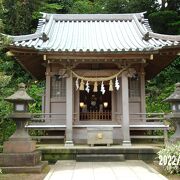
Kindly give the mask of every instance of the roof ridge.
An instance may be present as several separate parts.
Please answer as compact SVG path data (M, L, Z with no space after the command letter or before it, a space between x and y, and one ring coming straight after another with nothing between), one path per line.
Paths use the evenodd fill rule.
M162 34L151 32L149 32L149 36L153 38L156 38L164 40L175 41L180 41L180 35L170 35Z
M13 35L8 35L8 37L12 38L14 42L15 41L25 41L38 38L42 36L43 33L34 33L32 34L23 35L11 36Z
M70 21L81 20L85 21L88 20L132 20L134 14L138 19L139 20L144 19L144 16L145 12L138 13L134 13L118 14L54 14L41 12L41 15L42 13L44 19L49 20L53 15L53 19L58 20Z

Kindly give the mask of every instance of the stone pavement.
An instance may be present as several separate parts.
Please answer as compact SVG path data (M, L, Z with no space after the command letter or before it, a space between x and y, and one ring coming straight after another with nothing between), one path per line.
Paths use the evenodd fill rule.
M69 161L58 161L45 178L44 180L61 180L59 179L66 180L118 180L167 180L167 178L166 178L160 174L148 165L142 161L136 160L131 160L120 162L79 162L73 161L67 160Z

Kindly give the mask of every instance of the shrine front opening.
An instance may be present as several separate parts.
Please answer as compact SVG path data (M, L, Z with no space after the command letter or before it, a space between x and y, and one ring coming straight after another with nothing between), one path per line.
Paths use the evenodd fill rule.
M112 93L112 92L108 90L108 85L105 85L105 90L106 90L104 94L101 93L100 88L101 88L99 84L97 88L99 90L96 92L93 91L93 85L90 85L90 90L89 94L87 91L80 91L80 97L79 101L80 111L80 120L83 121L92 121L96 120L111 121L112 119L112 110L111 105L112 97L111 99Z

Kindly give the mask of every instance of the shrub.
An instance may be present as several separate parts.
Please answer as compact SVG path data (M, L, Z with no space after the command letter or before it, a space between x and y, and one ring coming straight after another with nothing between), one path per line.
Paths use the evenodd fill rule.
M172 144L168 145L163 149L162 149L158 152L159 164L159 165L163 166L164 170L169 174L179 174L180 172L180 143L176 143L178 144Z

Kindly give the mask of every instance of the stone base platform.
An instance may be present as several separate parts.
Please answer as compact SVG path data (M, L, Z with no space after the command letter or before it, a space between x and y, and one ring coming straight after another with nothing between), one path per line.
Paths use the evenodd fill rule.
M10 166L14 167L19 166L34 166L39 163L40 163L41 159L41 152L39 151L33 151L35 152L27 153L1 153L0 156L0 166Z
M48 163L47 161L42 162L41 159L41 152L39 151L33 151L35 152L23 153L0 153L0 169L2 169L3 173L40 173L42 170Z
M5 173L41 173L44 168L44 167L48 165L48 162L47 161L43 161L38 164L34 166L24 166L10 167L11 166L7 167L0 167L1 170L2 168L2 172Z

